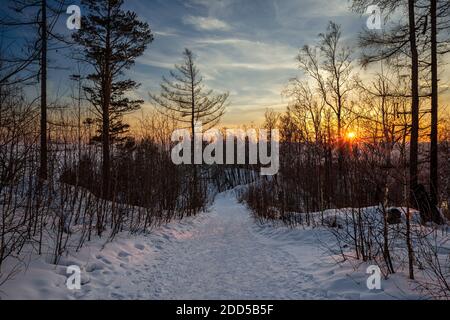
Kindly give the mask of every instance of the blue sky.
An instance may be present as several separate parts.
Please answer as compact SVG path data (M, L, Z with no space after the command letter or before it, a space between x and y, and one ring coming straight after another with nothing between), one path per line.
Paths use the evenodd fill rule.
M324 31L329 20L335 21L342 25L344 37L354 40L356 35L365 25L365 19L349 10L349 2L345 0L154 0L150 1L127 1L126 6L139 14L140 18L148 21L156 37L143 57L138 59L138 63L131 73L143 83L139 93L147 100L147 91L157 91L161 76L173 68L174 63L180 62L182 50L186 47L192 50L196 56L198 65L204 77L207 86L218 91L230 91L230 106L223 120L224 124L256 123L260 122L266 108L283 109L287 103L280 93L290 78L299 75L295 59L298 50L302 45L314 42L318 33Z
M142 0L125 0L125 8L137 12L139 18L149 23L155 38L143 56L138 59L136 65L128 72L128 76L143 84L135 94L146 101L145 109L149 107L148 91L158 91L161 77L167 74L174 64L181 62L183 49L188 48L193 51L207 86L219 92L230 91L230 105L221 124L230 125L261 123L265 109L270 107L280 110L286 107L287 101L280 95L290 78L300 75L295 60L299 48L305 44L315 43L318 33L325 31L328 21L332 20L342 25L344 38L353 46L358 34L365 26L366 18L350 11L349 6L350 2L345 0ZM50 55L51 63L61 69L50 71L51 91L55 96L68 94L68 75L75 72L75 62L62 57L62 51ZM66 34L70 32L65 27L65 16L57 26L58 31ZM74 0L72 4L80 4Z

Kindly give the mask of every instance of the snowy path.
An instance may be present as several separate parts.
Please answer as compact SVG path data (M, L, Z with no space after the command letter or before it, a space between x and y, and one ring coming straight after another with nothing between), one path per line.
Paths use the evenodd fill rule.
M184 236L163 249L164 255L153 268L159 272L151 273L151 285L149 285L149 296L157 298L173 298L188 299L193 298L206 299L297 298L306 298L311 297L311 293L302 291L306 284L311 285L311 276L301 270L299 261L292 255L274 243L264 243L255 236L253 230L253 223L246 209L232 198L221 194L217 199L213 211L188 236Z
M10 282L3 288L7 298L86 299L332 299L393 298L382 293L369 292L365 285L366 276L362 270L358 272L336 265L326 254L318 241L328 241L329 233L315 230L290 230L286 228L261 227L256 225L245 207L237 202L232 190L218 195L213 206L209 212L161 227L147 235L131 237L126 233L99 250L100 243L91 245L72 257L63 258L60 266L51 266L40 259L32 261L30 271ZM66 265L78 264L82 266L82 288L78 291L70 291L65 287Z

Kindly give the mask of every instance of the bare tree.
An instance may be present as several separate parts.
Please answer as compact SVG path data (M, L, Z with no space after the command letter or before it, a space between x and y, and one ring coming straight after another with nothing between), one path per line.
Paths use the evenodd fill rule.
M195 64L193 54L188 48L183 53L184 61L182 65L175 65L176 71L170 71L171 81L164 76L161 85L161 92L158 94L149 93L151 101L155 104L157 110L187 127L191 129L191 142L192 146L191 150L194 150L194 136L196 124L201 122L204 129L211 128L219 122L225 111L226 104L229 94L225 93L216 95L212 90L205 89L201 75L199 70ZM194 152L191 153L191 163L193 168L192 185L192 206L194 209L198 207L199 203L197 186L198 182L197 171L194 159Z
M330 22L325 33L318 34L320 39L317 47L311 47L306 45L301 49L297 58L300 69L314 80L318 91L327 107L331 109L335 117L337 124L337 130L336 137L339 155L338 160L338 172L342 173L343 149L342 151L343 136L342 132L343 126L344 112L352 108L348 97L353 87L351 79L352 63L351 51L347 46L342 43L341 34L341 27L334 22Z
M24 27L31 26L38 30L36 38L26 45L28 53L25 57L20 58L16 57L11 61L14 66L8 73L1 78L1 82L7 81L13 77L21 73L25 73L30 65L39 61L39 71L30 75L25 75L19 78L14 81L21 81L28 80L32 77L38 75L40 82L40 158L39 177L44 180L48 178L48 144L47 137L48 133L47 126L48 103L47 102L47 72L48 52L52 49L49 45L51 40L64 41L62 37L56 34L54 31L55 24L63 10L65 0L14 0L11 5L11 9L21 17L20 19L6 17L0 20L0 24L9 27Z
M450 23L450 3L447 1L429 0L430 30L430 47L431 89L431 130L430 139L431 143L430 148L430 182L431 206L439 206L439 134L438 130L439 110L439 98L438 59L439 55L443 55L450 52L449 43L450 42L448 30ZM438 41L439 33L441 36ZM442 36L446 31L446 35Z

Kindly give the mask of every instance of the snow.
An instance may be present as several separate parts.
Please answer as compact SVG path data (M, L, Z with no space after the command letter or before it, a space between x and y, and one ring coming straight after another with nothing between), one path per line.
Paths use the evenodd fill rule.
M63 257L57 266L50 264L44 256L30 255L27 262L28 268L0 287L0 297L4 299L419 299L420 295L412 290L414 286L403 274L395 274L387 280L382 280L382 290L368 290L366 284L366 265L353 266L349 263L337 263L337 257L332 257L323 244L334 242L333 236L325 228L303 229L291 229L279 226L261 225L255 222L246 207L237 201L235 189L218 194L210 210L196 216L173 222L141 235L131 235L125 232L121 233L111 242L105 243L104 239L94 239L78 252L73 252ZM81 290L69 290L66 286L66 268L70 265L80 265L82 272Z

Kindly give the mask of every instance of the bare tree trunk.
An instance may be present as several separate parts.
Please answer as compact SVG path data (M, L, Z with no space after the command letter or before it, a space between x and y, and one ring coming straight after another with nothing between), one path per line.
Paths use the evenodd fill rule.
M47 5L46 0L42 0L41 7L41 66L41 107L40 130L40 163L39 174L40 178L44 180L48 178L47 157L47 84L46 79L47 81L47 19L46 14Z
M411 122L410 158L410 205L415 205L415 199L414 192L418 184L418 146L419 124L419 87L418 72L419 74L418 65L418 54L416 40L415 8L415 0L408 0L409 24L409 29L410 35L409 35L411 55L411 93L412 97L411 106L411 113L412 117Z
M189 67L191 84L191 109L192 107L191 114L191 128L192 132L191 147L191 160L193 171L192 200L191 198L193 212L195 215L197 208L197 168L195 162L195 137L196 139L195 130L196 125L195 120L195 108L196 104L195 97L195 80L194 78L195 76L193 68L193 63L190 59Z
M431 206L434 206L438 205L439 197L438 172L438 84L437 51L437 0L431 0L430 14L431 18L431 75L432 79L431 88L431 130L430 163L430 182Z
M405 170L403 178L403 185L404 189L403 193L404 205L407 207L405 215L406 221L406 242L408 254L409 278L414 280L414 268L413 264L414 260L411 238L410 214L409 202L411 202L411 189L408 193L408 179L406 169L407 158L406 157L406 151L405 147L406 145L407 129L407 125L405 124L403 137L402 148L403 157L405 165ZM407 196L409 192L409 197Z
M410 211L409 207L407 208L406 217L406 238L408 254L409 277L409 278L413 280L414 278L414 265L413 267L414 259L414 253L412 245L411 236L410 212Z
M346 194L347 190L344 190L343 186L345 185L344 181L345 179L343 171L344 152L343 148L342 125L341 112L340 97L339 100L339 104L338 106L339 110L337 114L337 136L338 142L337 140L338 152L338 169L337 173L339 174L337 175L338 181L338 193L339 193L338 197L341 198L343 194Z
M102 197L106 199L111 195L109 194L110 188L110 166L111 168L110 159L110 126L109 109L111 98L111 89L110 66L110 57L111 51L110 44L111 40L110 29L110 22L109 20L108 28L106 36L106 55L104 65L105 65L104 74L103 94L102 117ZM109 8L108 15L108 19L111 13Z
M105 199L109 197L110 175L110 151L109 130L110 132L109 125L109 116L108 112L109 100L106 98L103 106L102 125L102 195ZM107 93L104 95L107 96Z
M388 191L387 182L384 187L384 194L382 206L383 214L383 255L385 262L387 266L388 272L393 273L395 273L394 267L393 265L389 247L389 239L388 218L388 213L386 209L388 201Z

